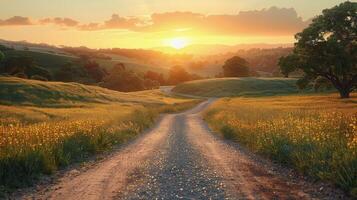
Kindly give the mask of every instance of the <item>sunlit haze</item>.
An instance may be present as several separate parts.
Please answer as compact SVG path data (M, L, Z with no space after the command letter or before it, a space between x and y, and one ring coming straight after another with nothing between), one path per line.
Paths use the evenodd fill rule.
M187 0L177 1L152 0L146 1L136 0L132 1L116 0L89 1L81 0L72 1L68 0L55 1L39 0L33 1L11 0L2 0L0 4L0 39L18 41L23 40L36 43L45 43L54 45L77 46L85 46L93 48L110 48L114 47L129 48L153 48L165 46L180 49L192 44L224 44L228 45L262 43L293 43L295 33L305 28L313 17L320 13L322 9L330 7L344 1L340 0L309 1L305 0L297 1L275 0L268 1L258 0L247 1L243 0L226 0L222 1L206 0L191 1Z

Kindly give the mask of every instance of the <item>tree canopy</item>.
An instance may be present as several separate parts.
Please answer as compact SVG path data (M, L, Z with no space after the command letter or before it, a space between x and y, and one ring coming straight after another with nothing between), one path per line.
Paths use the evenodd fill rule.
M223 75L226 77L246 77L250 76L250 70L248 66L248 62L244 59L240 57L236 56L233 57L227 60L223 66Z
M0 68L0 73L17 76L25 78L29 78L35 75L40 76L42 76L44 79L51 80L51 75L49 71L37 65L35 61L32 57L22 56L11 56L5 58Z
M0 50L0 63L3 59L4 60L5 57L4 52L3 54Z
M297 39L293 53L287 57L283 57L280 61L281 71L287 73L299 69L303 71L305 75L300 81L300 85L307 85L301 82L312 82L321 77L326 79L331 82L334 87L339 91L341 98L348 98L351 92L356 89L357 85L357 3L350 2L346 2L329 9L324 10L322 15L316 17L309 26L300 33L296 34L295 38Z
M113 67L109 72L107 76L105 76L103 80L100 84L103 87L114 90L125 92L138 91L147 89L151 89L158 88L160 85L158 81L149 79L145 79L145 78L130 70L126 69L124 64L120 63L119 63Z
M174 85L184 82L192 80L191 76L183 67L179 66L173 66L170 70L168 80L169 84L173 84Z

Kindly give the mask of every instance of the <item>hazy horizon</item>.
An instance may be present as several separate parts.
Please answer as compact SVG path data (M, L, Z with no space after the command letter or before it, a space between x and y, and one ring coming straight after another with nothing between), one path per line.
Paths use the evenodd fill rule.
M85 46L91 48L143 48L148 49L162 47L172 47L178 49L191 45L224 45L253 44L285 44L294 42L294 34L300 31L310 23L311 18L321 13L323 9L339 4L344 1L332 0L317 3L305 1L294 2L277 0L267 2L256 0L247 2L228 0L224 2L202 1L190 2L186 1L178 2L168 2L160 0L153 0L146 2L137 0L130 4L124 1L118 1L106 0L98 2L86 2L82 0L74 2L66 1L51 1L51 3L41 0L33 2L24 2L16 0L0 2L0 6L7 9L0 13L0 38L5 40L20 41L25 40L32 43L44 43L52 45L79 46Z

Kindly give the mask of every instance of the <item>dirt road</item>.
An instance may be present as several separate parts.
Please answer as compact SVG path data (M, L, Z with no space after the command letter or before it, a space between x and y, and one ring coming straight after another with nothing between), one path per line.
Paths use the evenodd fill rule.
M209 100L202 103L193 109L179 114L171 114L163 116L156 126L139 138L107 158L99 162L86 171L66 175L56 183L41 190L34 194L24 197L30 199L84 199L88 200L101 199L311 199L307 186L295 183L288 178L270 171L270 168L248 155L236 145L231 145L215 137L200 118L199 113L214 100Z

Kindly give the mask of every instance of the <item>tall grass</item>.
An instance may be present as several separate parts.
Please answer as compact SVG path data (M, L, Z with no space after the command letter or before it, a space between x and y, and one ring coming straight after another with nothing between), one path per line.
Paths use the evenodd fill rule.
M213 129L220 133L226 138L239 142L255 152L259 153L286 165L293 167L302 172L314 178L331 181L343 189L352 193L356 192L357 184L357 112L354 101L346 102L329 101L330 97L295 97L252 99L245 99L241 98L221 100L213 105L205 114L205 118ZM320 107L326 107L322 110Z
M40 122L28 122L13 117L1 118L0 121L0 193L12 189L25 186L30 185L35 181L43 174L50 174L59 168L65 167L74 162L80 162L92 155L105 151L110 150L114 145L123 143L133 138L145 129L152 125L159 114L165 112L181 111L193 107L199 101L185 101L185 102L174 104L133 104L116 106L112 106L112 113L107 110L102 110L98 108L86 108L93 110L82 117L75 115L71 117L57 120L48 120ZM115 111L120 107L121 111Z

